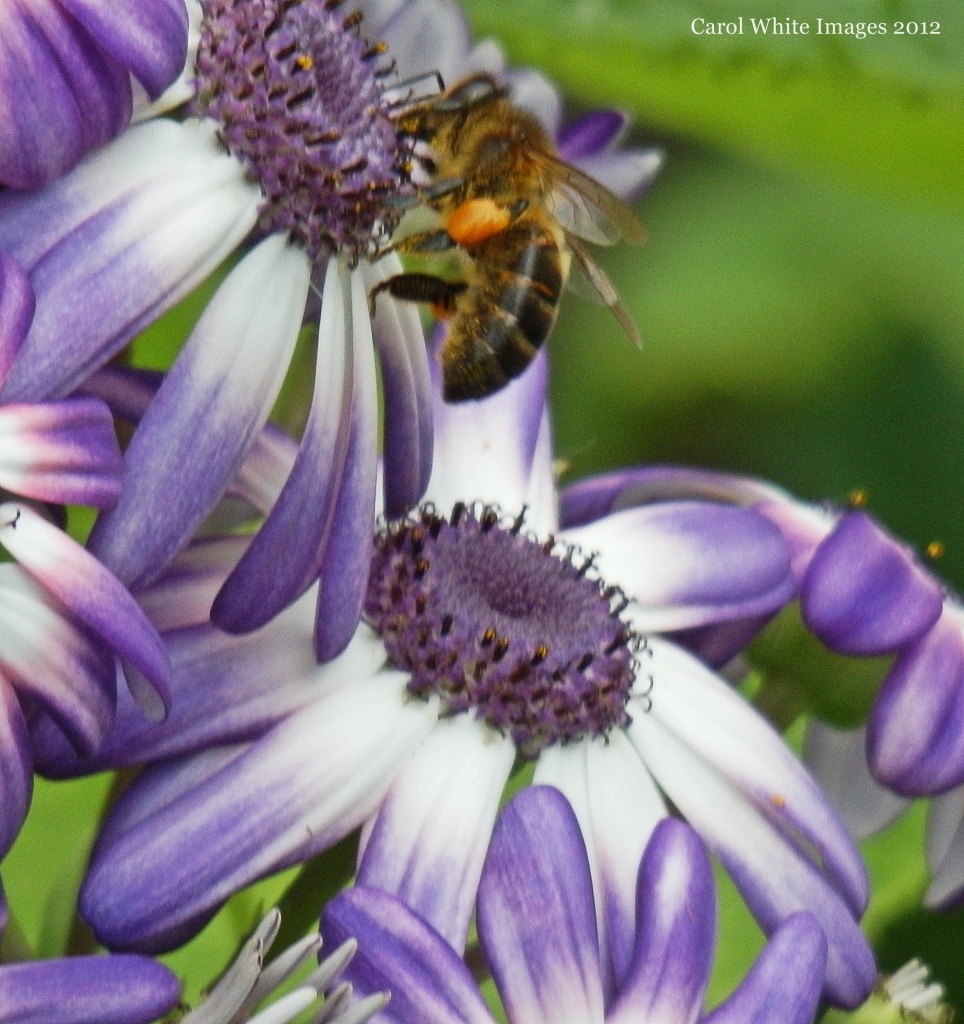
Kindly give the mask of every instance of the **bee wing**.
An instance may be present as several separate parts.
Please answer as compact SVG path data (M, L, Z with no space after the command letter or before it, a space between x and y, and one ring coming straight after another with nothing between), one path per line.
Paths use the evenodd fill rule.
M567 233L566 238L567 245L575 260L575 265L567 280L567 285L577 294L592 301L600 301L608 307L636 348L642 348L642 341L639 331L622 302L615 287L601 268L596 264L578 239Z
M549 192L547 203L551 212L567 232L595 244L613 244L621 239L640 245L645 239L644 228L630 207L597 181L577 168L547 154L540 154L537 158L551 179L553 187Z

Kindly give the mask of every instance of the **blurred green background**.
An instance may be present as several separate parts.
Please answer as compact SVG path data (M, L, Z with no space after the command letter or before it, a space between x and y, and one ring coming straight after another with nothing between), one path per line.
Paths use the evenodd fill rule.
M576 298L567 299L550 346L557 455L570 464L570 478L632 463L677 461L765 477L808 499L844 501L855 488L867 491L871 512L921 550L935 538L946 547L937 569L954 589L964 588L964 86L964 5L954 0L471 0L466 4L479 35L496 35L516 64L537 64L565 87L573 113L598 105L619 105L635 115L634 144L664 147L666 167L639 209L650 236L644 249L623 247L599 256L644 335L644 350L633 349L609 314ZM28 941L48 955L63 946L84 843L90 840L89 807L107 793L104 779L63 786L42 785L27 830L4 866L4 882ZM931 915L916 910L926 881L922 850L924 808L919 806L887 833L866 845L876 893L867 922L883 966L891 971L915 953L925 956L964 1011L964 915ZM219 967L261 906L278 898L283 881L236 899L213 926L171 961L188 977L191 999ZM738 900L724 891L716 999L736 981L761 941ZM750 17L886 24L886 36L753 36ZM197 299L137 348L138 360L156 365L197 314ZM730 21L743 16L746 36L696 36L691 20ZM940 34L894 35L898 22L940 23Z

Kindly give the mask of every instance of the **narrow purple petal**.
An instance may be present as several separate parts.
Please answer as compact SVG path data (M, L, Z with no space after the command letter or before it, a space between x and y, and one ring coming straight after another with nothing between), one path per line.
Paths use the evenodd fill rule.
M562 522L567 528L587 523L624 509L668 501L699 500L744 506L786 497L775 488L755 480L720 472L657 464L599 475L582 480L565 488L561 495Z
M250 543L250 535L227 535L196 540L177 556L160 577L148 586L137 591L137 601L159 633L209 623L212 603L227 576Z
M5 3L0 10L0 182L18 189L36 188L71 168L87 151L108 141L125 128L131 116L132 91L125 67L104 52L61 3L50 0L29 3Z
M801 608L806 625L832 650L848 655L865 656L889 653L918 638L936 622L941 612L943 596L941 585L916 562L911 551L885 532L865 512L853 511L843 516L831 534L816 551L804 580L801 595Z
M180 985L175 975L165 966L147 958L123 954L118 954L9 964L0 967L0 1020L22 1024L148 1024L174 1007L180 994Z
M792 913L806 909L816 917L828 942L828 959L823 994L833 1004L852 1009L865 1000L875 982L876 970L872 953L848 906L805 855L753 804L711 766L659 723L654 714L635 717L630 735L663 790L724 865L764 932L771 935Z
M175 80L184 67L187 55L188 17L184 0L59 0L60 4L72 13L104 50L138 79L153 100Z
M6 679L0 676L0 857L5 856L19 832L27 813L32 795L33 769L29 738L26 724L16 693Z
M341 973L360 998L389 990L392 998L387 1007L373 1018L376 1024L494 1024L469 970L458 956L437 933L394 897L375 889L356 887L341 893L327 904L323 914L321 928L325 948L334 949L349 939L357 940L358 949L349 965Z
M603 1001L594 899L586 848L573 810L558 790L538 786L524 789L505 807L496 825L480 883L477 923L481 943L510 1021L528 1024L602 1023Z
M776 931L746 977L731 996L705 1019L706 1024L811 1024L816 1015L826 963L827 944L819 925L809 913L798 913L790 916Z
M427 496L443 509L450 509L456 501L477 500L499 504L504 509L520 509L526 500L546 401L547 363L544 353L540 353L527 370L492 397L478 402L450 404L442 402L440 386L436 386L434 411L435 433L434 465Z
M374 543L373 523L377 467L377 395L375 365L367 298L361 275L352 276L352 352L354 367L350 429L344 474L341 481L330 536L321 569L315 631L315 650L319 661L327 661L341 653L349 642L360 620L368 581Z
M562 158L570 162L579 157L593 155L612 148L624 135L629 123L629 117L622 111L608 109L595 111L565 126L557 137L557 145Z
M291 471L274 506L217 597L212 610L213 621L224 630L240 634L262 626L308 589L318 579L329 538L349 446L350 416L348 407L352 394L354 374L351 359L351 322L348 274L337 259L329 260L323 294L313 399L306 428Z
M667 638L689 651L705 663L715 668L722 668L747 647L773 617L771 614L717 623L668 633Z
M502 792L514 762L515 748L508 739L491 736L479 723L464 715L441 722L407 764L382 802L358 870L357 883L395 894L460 953L464 949L483 863Z
M907 809L909 801L895 795L877 783L870 774L866 758L866 729L838 730L813 719L807 725L804 758L815 779L856 838L863 839L883 829Z
M246 501L266 516L278 499L286 481L291 474L298 452L298 444L284 431L269 423L264 427L247 453L227 493Z
M10 252L28 272L37 297L37 311L29 334L1 392L4 400L28 400L65 396L137 333L196 286L235 248L253 226L261 193L244 179L242 166L218 148L212 122L157 120L132 129L82 162L71 172L38 192L0 194L0 247Z
M81 754L91 754L105 741L113 723L116 698L116 671L113 656L73 619L66 607L18 566L7 563L0 566L0 634L4 639L0 646L0 671L18 690L26 695L57 722L72 747Z
M867 733L867 757L872 773L880 783L906 796L936 794L964 781L964 637L961 620L954 612L947 609L933 629L899 653L881 688L869 719Z
M80 397L52 403L8 404L0 407L0 487L22 496L59 504L83 504L101 507L113 506L120 494L120 479L123 462L109 408L99 399Z
M383 674L342 687L290 717L194 787L180 792L145 816L138 813L138 803L153 801L150 784L133 786L113 813L132 817L135 823L123 830L109 830L97 848L80 898L84 917L107 946L156 952L180 943L201 926L229 895L260 877L312 857L358 826L373 813L399 768L430 730L438 714L432 704L402 703L403 675Z
M779 531L755 510L703 502L679 501L628 509L581 527L566 530L564 536L588 553L597 552L596 566L608 585L619 585L639 610L640 627L644 633L684 629L735 618L743 619L775 610L792 597L795 587L790 569L789 552Z
M672 1021L676 1024L694 1024L701 1011L713 961L716 932L716 898L713 876L708 854L696 833L682 822L667 818L656 826L639 869L636 941L631 968L607 1017L607 1024L628 1024L640 1021Z
M236 266L214 296L144 416L125 456L124 492L119 503L98 521L90 540L91 550L126 583L136 587L154 579L182 548L225 491L243 457L262 429L282 383L298 333L308 285L309 265L304 255L276 234L265 240Z
M662 151L658 149L624 149L582 157L574 161L575 165L619 197L628 202L638 199L649 189L661 168L664 160Z
M0 541L30 574L65 605L79 619L107 643L117 654L130 661L149 681L151 689L142 708L149 717L159 720L164 717L169 702L170 664L160 638L130 594L107 569L69 537L26 506L6 502L0 509Z
M621 984L630 965L635 942L637 878L641 859L654 827L668 812L651 776L624 732L614 732L604 740L589 741L564 748L553 746L542 752L537 763L533 782L553 785L563 793L573 807L587 847L596 898L596 912L604 988L608 1001ZM632 703L627 710L632 715L638 713Z
M35 298L27 275L15 261L0 252L0 385L4 381L15 358L28 332L35 311Z
M427 488L432 466L433 432L431 383L425 340L418 314L413 306L384 299L377 304L373 327L382 373L384 405L384 485L386 514L391 517L402 515L418 503ZM374 266L362 267L367 292L382 280L402 270L401 262L394 253Z

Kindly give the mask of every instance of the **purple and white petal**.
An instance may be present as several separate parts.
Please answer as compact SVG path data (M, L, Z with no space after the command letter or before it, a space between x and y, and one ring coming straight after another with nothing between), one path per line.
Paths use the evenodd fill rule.
M817 921L808 913L791 915L776 931L745 978L727 1000L705 1018L706 1024L811 1024L817 1011L826 961L826 941Z
M562 118L562 101L559 91L538 71L528 68L508 70L504 76L509 87L513 104L533 114L541 123L551 137L555 137L559 130Z
M297 458L298 444L284 431L268 422L247 453L227 493L246 501L263 514L267 515L279 497Z
M250 535L227 535L196 540L180 553L157 580L137 592L137 599L148 618L160 633L208 623L214 599L228 575L250 543Z
M35 300L33 290L26 274L16 261L0 252L0 385L4 381L29 329L35 310Z
M889 535L864 512L852 511L842 517L831 534L816 551L805 576L801 592L801 608L806 625L832 650L851 656L868 656L894 652L923 635L937 620L941 613L943 594L940 584L916 562L910 550Z
M0 1020L22 1024L148 1024L174 1007L180 994L180 982L166 966L144 957L119 954L99 956L86 956L2 965L0 969Z
M19 566L7 563L0 566L0 629L5 640L0 647L0 672L19 691L29 696L57 722L72 747L81 754L91 754L104 742L113 724L116 699L116 671L113 656L73 619L68 610Z
M145 714L158 721L164 717L169 701L170 663L160 638L130 594L100 562L60 530L25 505L6 503L0 507L0 542L37 581L67 607L69 611L146 677L150 687L141 706Z
M325 947L335 949L348 940L357 940L358 948L350 963L340 973L358 996L365 997L384 991L391 991L391 1000L386 1008L372 1018L375 1024L493 1024L492 1018L467 967L441 937L397 899L378 890L357 886L341 893L327 904L322 917L321 930Z
M553 785L565 794L577 816L587 848L594 888L604 986L608 997L621 983L631 960L636 928L636 885L640 861L654 826L667 814L664 803L640 757L623 732L614 730L605 740L594 740L563 748L553 745L539 756L533 782Z
M100 46L59 1L37 0L30 3L5 3L0 10L0 183L19 189L37 188L71 168L86 152L116 136L128 123L132 107L132 90L126 69Z
M0 193L0 247L10 252L28 272L37 297L36 314L28 336L0 394L5 401L64 397L136 334L195 287L230 254L255 224L261 191L245 180L242 166L218 147L214 123L191 121L176 123L161 119L131 129L107 147L88 157L76 169L36 193Z
M338 260L332 259L328 264L323 293L319 331L314 392L308 422L291 471L274 506L217 597L212 612L214 622L224 630L241 633L260 627L308 589L317 580L328 544L342 479L345 473L351 421L350 405L354 382L351 333L352 327L348 275ZM371 535L371 515L364 520Z
M516 755L512 742L495 734L465 715L443 720L404 767L380 806L358 869L357 884L377 888L397 896L433 928L459 953L463 952L482 868L500 799Z
M385 511L391 517L402 515L418 503L425 491L431 474L433 446L431 379L424 335L417 311L411 304L383 300L378 303L372 327L382 369L385 431L383 460ZM367 293L388 277L403 271L401 261L394 252L374 264L363 264L361 269Z
M653 680L649 711L634 720L655 719L663 729L677 737L711 768L732 783L760 814L803 856L815 856L821 869L857 915L864 911L868 898L868 880L863 862L850 834L810 775L770 724L733 689L685 651L656 637L649 640L646 670Z
M262 876L306 859L335 843L373 813L403 763L433 727L438 714L434 702L403 702L404 675L385 673L344 686L288 718L213 774L122 831L109 831L96 850L80 899L83 915L106 946L155 952L179 944L195 932L232 893ZM118 804L117 814L136 814L136 802L153 800L149 786L134 786ZM206 851L202 861L195 855L198 849Z
M351 287L353 383L345 470L340 483L331 531L321 567L315 629L315 651L319 661L327 661L341 653L349 643L360 621L367 588L374 547L372 516L375 506L377 467L377 395L375 363L367 298L361 274L352 274Z
M678 1024L695 1024L700 1014L713 962L716 933L716 897L712 869L707 851L697 835L687 824L668 818L656 826L639 868L636 941L630 969L606 1018L607 1024L660 1024L666 1020Z
M143 585L156 577L189 540L194 531L224 493L237 468L263 426L278 393L297 338L307 292L310 268L307 258L278 234L266 238L230 273L209 304L141 422L125 455L124 493L119 503L99 520L91 536L90 547L128 585Z
M744 506L767 502L790 502L789 495L763 482L730 474L681 466L657 464L612 472L588 478L567 486L562 493L563 522L567 527L584 524L624 509L668 501L697 500Z
M586 849L575 815L562 794L550 787L536 786L522 790L503 810L495 829L480 883L477 922L480 940L510 1023L522 1024L602 1024L604 1010L593 892Z
M153 99L158 96L180 75L187 55L188 15L184 0L59 0L60 5L71 12L106 53L135 76Z
M889 825L907 809L909 801L890 792L875 781L868 768L866 757L866 729L838 730L814 719L808 723L805 742L804 759L825 794L856 838L862 839L872 835Z
M563 538L580 546L586 553L599 552L595 564L607 584L620 586L634 605L635 626L643 633L684 629L735 618L745 618L775 610L792 597L794 586L787 547L776 527L753 510L709 503L684 501L664 503L624 510L583 526L564 530Z
M930 909L951 909L960 905L964 897L964 785L937 797L931 802L927 825L927 859L932 878L924 897L924 906Z
M793 913L804 909L815 915L828 942L828 961L823 996L835 1005L853 1009L867 997L877 976L873 956L848 906L813 865L761 811L734 786L661 724L655 713L635 717L628 733L662 789L722 862L764 931L770 934Z
M0 856L4 856L12 845L25 819L31 801L33 778L33 766L26 722L14 689L4 677L0 674Z
M525 502L533 469L546 399L547 363L544 353L539 353L526 371L493 396L483 401L457 404L444 404L437 386L434 410L435 450L433 469L426 497L443 510L451 509L456 502L482 501L496 504L507 510L519 510ZM433 372L438 372L437 363L433 362Z
M58 504L82 504L100 507L112 506L120 496L120 479L123 462L109 408L99 399L79 397L58 402L21 404L17 403L0 406L0 487L26 497Z
M927 795L944 791L964 781L964 635L957 615L949 609L925 636L904 648L897 657L879 692L867 724L867 757L871 771L878 782L906 796Z

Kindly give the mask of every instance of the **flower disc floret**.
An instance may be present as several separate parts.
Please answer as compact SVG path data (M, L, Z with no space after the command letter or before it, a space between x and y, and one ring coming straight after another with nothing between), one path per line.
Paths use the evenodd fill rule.
M380 633L392 663L410 673L409 692L420 698L438 694L451 714L474 709L477 717L512 739L524 757L536 757L546 746L602 735L631 721L625 708L636 676L635 654L641 642L619 616L627 602L618 588L608 587L594 574L592 559L551 539L541 543L523 531L523 516L507 521L494 507L456 505L447 519L428 505L407 520L389 525L377 536L365 607L367 618Z
M221 142L240 161L265 194L258 226L265 232L284 231L314 259L336 250L354 259L370 251L394 227L399 215L383 199L407 186L411 141L397 131L381 80L388 69L376 66L385 46L370 43L357 31L360 15L339 13L335 0L202 0L203 22L197 60L195 112L219 122Z

